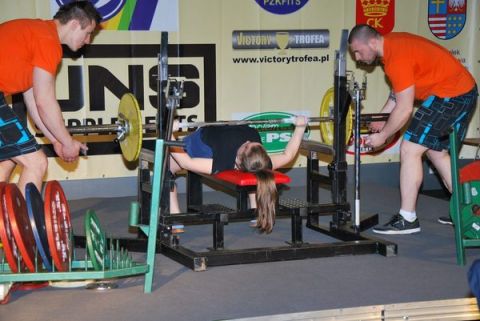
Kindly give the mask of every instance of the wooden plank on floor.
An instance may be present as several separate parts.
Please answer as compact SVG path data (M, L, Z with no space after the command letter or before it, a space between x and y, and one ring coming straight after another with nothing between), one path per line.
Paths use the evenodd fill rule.
M337 320L341 321L370 320L388 321L421 320L480 320L480 312L475 298L464 298L460 299L455 299L414 302L395 304L366 306L362 307L335 309L296 313L272 315L237 319L231 321L318 321Z
M371 306L351 308L334 309L328 310L323 310L308 312L295 313L264 316L248 318L236 319L233 321L313 321L322 320L356 321L360 320L365 321L377 321L382 320L382 314L383 308L382 304L377 306Z
M385 305L385 313L384 311L385 320L391 321L402 320L460 320L480 320L480 315L476 299L474 298L465 298L463 299L457 299L441 300L416 302L397 304Z

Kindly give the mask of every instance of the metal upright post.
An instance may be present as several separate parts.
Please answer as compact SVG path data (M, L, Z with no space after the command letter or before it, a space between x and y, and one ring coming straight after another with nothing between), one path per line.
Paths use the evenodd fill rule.
M336 54L334 80L334 135L333 146L335 151L333 160L329 167L331 178L332 176L332 201L336 204L341 204L346 203L346 189L347 173L346 150L346 118L351 99L347 89L346 62L348 30L342 30L340 49ZM342 213L337 213L332 223L339 225L344 219Z
M157 114L156 118L157 130L157 138L166 139L164 129L165 124L166 106L166 97L164 91L167 85L168 73L168 32L161 32L161 36L160 53L158 57L157 76Z
M173 121L173 111L168 110L169 99L168 64L168 32L161 32L161 40L160 55L158 60L157 93L157 139L169 140L171 133L171 124ZM162 188L158 191L162 194L160 206L161 210L165 215L169 215L170 210L169 201L169 186L165 185L169 183L169 180L163 180ZM165 177L168 167L168 163L166 160L161 168L162 172L162 177ZM163 157L168 159L168 150L165 148Z
M160 52L157 58L157 77L156 81L157 89L157 102L156 109L157 107L156 120L156 135L157 139L165 139L165 128L166 106L166 98L164 94L164 90L167 85L168 73L168 32L161 32ZM148 163L143 167L141 162L139 165L138 178L138 198L141 206L140 211L140 224L149 224L149 219L150 215L149 210L149 205L153 195L148 191L144 191L142 185L145 183L151 184L150 179L150 169ZM143 234L139 230L139 238L143 238Z
M360 129L361 97L361 90L356 82L354 83L355 105L355 115L354 138L354 183L355 187L354 204L354 223L353 228L358 232L360 229L360 164L361 160L360 155Z
M156 250L157 238L157 234L160 210L160 199L162 183L162 177L164 157L163 153L164 149L164 142L161 138L156 140L152 186L152 194L153 196L151 200L149 224L148 230L147 253L147 264L149 268L145 276L144 291L149 294L152 290Z

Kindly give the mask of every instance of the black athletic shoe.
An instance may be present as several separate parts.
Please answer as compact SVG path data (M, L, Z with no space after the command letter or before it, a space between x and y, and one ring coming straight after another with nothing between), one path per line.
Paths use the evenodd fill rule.
M441 216L443 217L439 217L437 221L441 224L448 225L453 225L453 222L450 216L446 217L448 216Z
M400 214L395 214L391 219L391 220L382 226L378 226L373 228L373 232L381 234L410 234L420 232L420 227L419 222L417 217L414 222L409 222L403 218Z

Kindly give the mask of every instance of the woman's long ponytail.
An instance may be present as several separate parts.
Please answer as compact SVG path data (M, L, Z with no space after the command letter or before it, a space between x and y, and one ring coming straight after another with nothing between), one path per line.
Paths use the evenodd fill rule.
M257 228L262 232L271 233L275 222L277 194L278 194L274 178L274 173L270 170L260 170L255 173L257 180L256 202L257 204Z
M278 194L273 173L271 160L263 146L259 145L254 145L243 153L240 158L240 170L252 173L256 175L257 181L256 201L257 205L257 228L262 232L271 233L274 225L276 213L276 205Z

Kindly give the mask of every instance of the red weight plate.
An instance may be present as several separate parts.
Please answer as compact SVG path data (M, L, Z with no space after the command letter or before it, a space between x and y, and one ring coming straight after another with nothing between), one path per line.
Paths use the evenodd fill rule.
M22 194L16 184L10 183L5 186L4 199L5 204L4 208L6 209L9 219L12 232L20 254L27 268L31 272L36 272L35 261L35 239L31 227L25 200Z
M5 254L6 260L12 272L16 273L22 271L22 272L26 270L25 264L23 260L19 255L19 251L12 232L5 199L5 189L6 183L2 182L0 184L0 239L3 245L3 250Z
M471 162L463 167L459 170L459 180L461 184L472 181L476 181L480 180L480 160L476 160L476 161Z
M68 204L62 188L58 181L48 181L45 187L44 203L45 209L45 224L50 252L56 269L63 272L68 271L72 248L71 250L70 234L72 230L71 227L70 212Z

